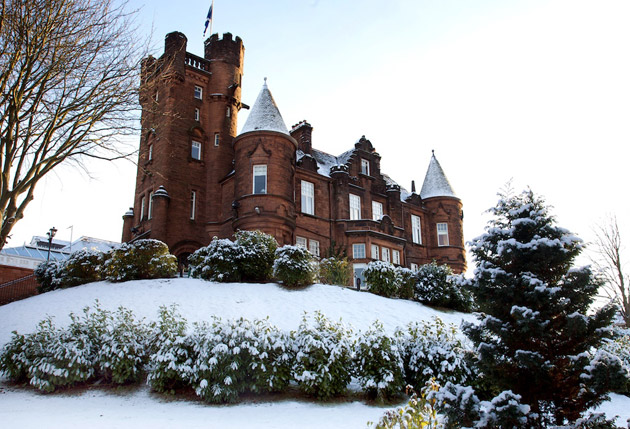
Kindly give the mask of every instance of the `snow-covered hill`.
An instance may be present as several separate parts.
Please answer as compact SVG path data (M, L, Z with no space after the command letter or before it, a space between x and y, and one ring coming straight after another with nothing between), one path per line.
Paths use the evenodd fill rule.
M116 284L101 282L47 293L0 307L0 346L10 339L13 330L23 333L32 332L39 321L51 315L59 326L67 324L69 312L80 313L85 306L93 306L97 298L103 308L112 310L122 306L133 310L137 316L155 321L160 305L178 304L179 311L190 323L218 316L224 319L243 317L250 320L269 317L271 323L286 331L297 328L305 312L320 311L332 319L340 319L355 330L365 330L378 319L389 333L411 321L428 320L435 316L459 326L462 320L474 321L474 316L455 312L439 311L410 301L384 298L365 292L334 286L316 284L301 290L287 290L275 284L218 284L192 279L172 279L129 282ZM285 400L273 402L248 402L236 405L212 406L185 400L168 400L153 394L144 386L122 392L89 388L73 394L61 393L46 395L26 389L12 387L3 382L0 386L0 421L4 427L37 428L83 427L98 428L181 428L201 425L212 428L250 427L255 428L365 428L368 420L377 421L386 409L354 401L322 404L305 400ZM605 404L608 415L628 413L630 402L628 398L616 395L614 401Z

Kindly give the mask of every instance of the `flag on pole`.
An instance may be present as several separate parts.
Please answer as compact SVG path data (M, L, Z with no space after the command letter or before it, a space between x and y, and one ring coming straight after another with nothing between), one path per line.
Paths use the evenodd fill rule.
M209 9L205 23L205 26L203 35L205 38L205 35L207 31L209 25L211 24L213 11L213 5L214 1L213 0Z

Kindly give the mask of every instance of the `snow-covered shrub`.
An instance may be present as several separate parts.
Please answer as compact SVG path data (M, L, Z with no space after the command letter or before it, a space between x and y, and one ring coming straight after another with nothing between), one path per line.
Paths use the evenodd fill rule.
M235 241L242 249L239 261L239 269L241 273L243 281L252 282L264 282L270 280L272 276L275 256L275 252L278 246L277 242L273 236L259 231L244 231L240 230L235 233Z
M530 410L530 405L521 404L521 396L508 390L502 392L490 401L483 401L480 405L480 419L475 425L480 428L512 428L533 427L528 424L528 417Z
M426 321L409 323L406 330L398 330L397 335L401 345L405 370L406 382L417 389L425 384L428 379L434 378L441 386L448 382L459 383L467 383L472 375L467 358L471 352L465 348L461 341L457 336L457 328L453 324L447 325L440 318L435 317L432 322Z
M250 390L254 392L280 392L285 390L291 380L292 374L292 369L295 356L292 346L290 335L281 331L276 327L270 324L267 319L253 321L257 340L249 350L252 355L249 365L249 376L251 380Z
M103 259L103 253L99 251L84 248L71 254L68 259L61 264L58 270L58 281L63 288L75 286L100 280L100 272Z
M159 392L174 394L177 389L188 387L191 375L194 356L193 351L193 346L186 334L187 322L177 311L175 306L166 307L160 306L158 322L153 327L151 346L152 353L147 364L147 383L155 390Z
M26 350L28 344L26 336L13 331L11 340L5 344L0 354L0 372L6 376L11 380L20 383L28 381L28 369L32 363L29 359L33 356Z
M110 318L106 330L102 333L97 358L99 373L105 380L118 384L124 384L138 381L148 357L150 332L148 326L141 320L136 320L131 310L120 307Z
M603 391L609 391L625 393L627 390L630 377L627 366L625 366L621 359L615 355L603 349L599 349L595 353L588 366L584 367L585 371L581 375L581 379L586 380L596 389ZM625 376L618 376L622 374Z
M316 312L314 316L314 324L310 323L305 315L297 331L293 332L293 349L296 354L293 369L293 376L302 391L319 399L325 400L341 394L345 391L351 378L352 358L352 345L350 337L351 332L340 322L335 323L326 318L322 313Z
M41 263L35 268L34 273L37 279L38 283L37 289L39 293L47 292L61 287L58 281L59 275L60 263L56 261L47 261Z
M321 260L319 264L319 281L324 284L347 286L351 284L352 276L352 270L347 258L343 258L330 257Z
M448 382L438 390L430 393L430 397L436 399L439 411L443 418L444 427L448 429L457 429L463 427L476 427L475 424L480 418L480 409L481 403L472 386L463 386L452 382Z
M369 397L378 399L382 402L393 397L398 396L404 392L405 382L402 356L397 341L386 334L381 323L377 322L366 332L358 335L354 347L354 365L357 377L362 387Z
M175 276L177 272L177 260L175 256L170 254L168 247L165 243L152 239L144 239L128 243L124 243L119 247L109 252L109 256L103 264L102 275L104 279L114 282L144 279L169 278Z
M397 293L399 282L399 278L395 267L391 263L382 261L372 261L367 266L363 273L366 282L370 292L386 297L394 297Z
M274 276L286 286L290 287L305 286L313 283L315 270L312 263L313 258L310 252L302 247L291 245L287 245L277 249L275 253L276 257L273 267Z
M416 280L415 272L407 268L401 267L396 267L396 271L398 279L398 284L399 284L396 296L403 299L414 299L414 291Z
M612 354L619 358L623 364L626 372L630 372L630 335L627 329L614 329L615 334L612 340L607 338L600 349ZM625 390L617 390L618 393L624 393L629 392L628 385Z
M435 382L429 381L420 392L420 396L414 391L407 404L394 410L387 411L376 424L375 429L394 429L431 428L435 429L444 427L439 419L436 405L437 401L431 394L440 388Z
M208 246L199 249L189 256L189 259L191 276L211 281L222 282L235 282L241 280L241 271L239 267L243 252L243 248L230 240L214 238Z
M415 298L421 302L433 306L444 307L460 311L471 311L472 302L470 293L463 286L464 284L462 276L454 276L451 268L447 265L439 265L434 261L429 264L421 265L416 273L417 282L415 288Z

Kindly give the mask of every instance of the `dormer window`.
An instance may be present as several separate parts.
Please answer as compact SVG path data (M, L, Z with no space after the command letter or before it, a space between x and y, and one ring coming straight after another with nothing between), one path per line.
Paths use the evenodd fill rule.
M197 99L201 100L203 95L203 88L200 86L195 85L194 90L194 98Z
M361 159L361 173L365 175L370 175L370 166L369 161L365 159Z

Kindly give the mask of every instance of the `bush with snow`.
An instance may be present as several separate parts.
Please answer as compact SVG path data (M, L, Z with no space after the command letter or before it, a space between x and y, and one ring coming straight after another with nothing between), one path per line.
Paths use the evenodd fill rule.
M177 272L177 260L175 256L170 254L168 247L165 243L152 239L144 239L128 243L124 243L119 247L110 251L106 257L102 270L102 277L107 280L114 282L119 282L132 280L166 278L174 277Z
M319 264L319 282L325 284L348 286L351 284L352 276L352 269L350 264L346 258L329 257L321 260Z
M60 288L59 277L60 263L56 261L47 261L41 263L35 268L34 273L37 279L38 283L37 289L39 293L43 293Z
M293 376L302 391L321 400L326 400L344 393L351 378L352 366L352 350L351 331L340 322L332 322L319 312L315 312L313 324L305 315L297 331L293 332L293 349L296 355L293 370Z
M416 283L416 279L415 272L410 269L398 266L396 267L396 271L398 279L398 288L396 296L403 299L414 299L414 291Z
M153 331L151 335L150 348L152 352L147 365L147 383L157 392L174 394L177 389L188 387L193 365L193 346L186 335L187 322L177 311L175 306L166 307L160 306L158 322L151 327Z
M199 249L189 256L189 264L191 276L211 281L222 282L235 282L241 280L241 272L239 268L239 264L243 250L242 247L230 240L214 238L208 246Z
M302 247L291 245L286 245L277 249L275 253L276 258L273 267L273 275L286 286L291 287L295 287L308 285L314 282L315 269L313 265L313 257L309 251Z
M472 371L467 363L471 358L471 351L467 349L457 335L457 329L453 324L448 325L436 317L431 321L414 322L409 324L405 330L400 329L396 331L401 346L407 384L411 385L418 390L430 379L435 379L438 384L443 385L448 382L459 383L468 383L472 378Z
M271 279L273 271L273 266L275 258L275 253L278 246L277 242L274 237L259 230L251 231L246 231L240 230L235 233L235 241L237 245L241 246L241 250L239 262L239 269L241 273L243 281L250 282L265 282Z
M439 265L434 261L429 264L420 265L416 274L417 281L415 287L415 298L419 301L428 305L449 308L460 311L470 311L472 306L472 301L471 294L463 287L465 283L461 276L454 276L451 268L447 265Z
M404 391L405 384L402 354L398 342L386 334L381 323L377 322L366 332L358 335L354 344L354 361L355 373L361 386L370 398L376 398L381 402L401 395Z
M365 280L370 292L385 297L395 297L397 293L398 287L400 280L397 274L397 270L392 263L381 261L372 261L367 266L363 273Z

